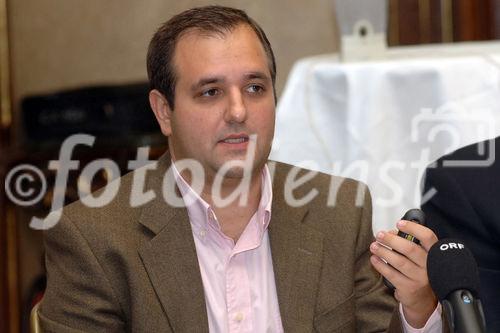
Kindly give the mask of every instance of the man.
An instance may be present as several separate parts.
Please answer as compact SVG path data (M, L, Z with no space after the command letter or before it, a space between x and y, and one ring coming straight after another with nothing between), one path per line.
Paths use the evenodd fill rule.
M151 84L150 103L163 133L169 139L169 151L148 174L145 190L152 190L158 195L141 207L131 207L134 197L134 177L140 170L123 177L119 194L110 205L97 209L89 209L78 203L66 207L60 223L48 232L46 237L48 286L40 311L43 328L50 332L113 332L123 331L146 332L349 332L402 331L401 314L405 331L425 326L426 331L439 331L441 326L436 299L428 284L425 267L427 251L437 238L430 230L410 222L401 222L400 229L421 238L422 248L389 232L378 235L378 241L398 251L393 252L373 241L371 230L371 204L369 195L356 181L321 175L311 176L304 171L280 164L267 164L274 130L276 65L270 44L261 28L242 11L221 6L209 6L189 10L174 17L160 28L151 41L148 54L148 73ZM397 287L396 296L401 305L398 309L369 261ZM331 183L337 184L335 205L328 205ZM181 196L186 208L173 205L176 195ZM355 205L360 192L362 205Z
M500 332L500 219L497 209L500 198L500 164L498 160L500 156L500 137L467 146L452 153L442 157L426 170L424 193L436 193L427 201L422 203L422 208L427 216L428 226L441 238L458 238L463 240L471 250L478 263L481 286L480 295L485 314L488 332ZM458 161L467 163L459 167L448 165ZM491 158L491 165L477 165L487 161Z

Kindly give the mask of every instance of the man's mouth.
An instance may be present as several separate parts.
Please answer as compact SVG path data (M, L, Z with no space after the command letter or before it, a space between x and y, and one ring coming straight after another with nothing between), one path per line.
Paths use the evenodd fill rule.
M220 141L220 142L230 144L239 144L244 143L249 141L249 139L248 135L242 134L238 134L236 135L232 135L228 136Z
M242 143L248 140L246 139L248 138L232 138L228 139L222 140L224 141L222 142L234 144L235 143Z

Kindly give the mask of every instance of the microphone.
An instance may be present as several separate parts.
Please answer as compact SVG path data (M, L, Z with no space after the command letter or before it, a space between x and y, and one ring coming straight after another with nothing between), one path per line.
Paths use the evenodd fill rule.
M427 268L430 285L440 301L442 305L452 332L459 333L481 333L486 332L486 325L483 311L481 303L479 299L479 275L476 262L472 254L469 249L465 247L462 241L453 239L442 239L433 245L429 251L427 259Z

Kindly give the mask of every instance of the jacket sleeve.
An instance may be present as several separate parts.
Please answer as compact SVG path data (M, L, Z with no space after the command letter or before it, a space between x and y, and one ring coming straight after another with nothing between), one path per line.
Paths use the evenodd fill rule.
M98 259L94 254L91 247L78 228L69 218L63 215L61 221L54 227L45 232L46 267L47 273L47 288L39 309L40 324L43 332L125 332L122 310L118 302L113 289L113 281L109 281Z
M381 276L372 266L370 262L371 253L368 248L374 240L372 228L372 206L371 197L368 188L365 186L365 197L363 205L359 230L356 244L355 282L356 324L356 330L359 332L403 332L398 310L397 303L389 290L384 284Z

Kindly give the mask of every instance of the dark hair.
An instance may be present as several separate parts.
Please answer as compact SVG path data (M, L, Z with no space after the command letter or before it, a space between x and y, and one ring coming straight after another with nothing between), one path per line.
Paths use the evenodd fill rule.
M147 57L147 71L151 89L156 89L162 93L166 98L170 108L173 110L174 106L175 87L177 78L173 64L173 58L176 44L182 35L189 30L194 29L204 33L223 35L235 28L240 24L246 24L251 27L259 39L267 55L272 82L274 90L276 75L276 65L274 55L270 43L261 27L242 10L222 6L212 5L189 9L173 17L162 25L154 35L149 45Z

